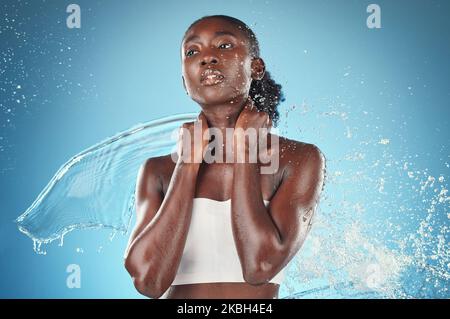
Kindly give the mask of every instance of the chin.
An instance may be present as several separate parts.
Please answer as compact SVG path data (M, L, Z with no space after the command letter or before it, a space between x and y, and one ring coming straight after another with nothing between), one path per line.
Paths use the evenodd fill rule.
M245 96L245 93L236 94L236 92L231 90L224 89L219 87L212 86L210 87L206 87L201 90L196 96L191 98L197 103L206 105L223 104L234 100L240 96Z

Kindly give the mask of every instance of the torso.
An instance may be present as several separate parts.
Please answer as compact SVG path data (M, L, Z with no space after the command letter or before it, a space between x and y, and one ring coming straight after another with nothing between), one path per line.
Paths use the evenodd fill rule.
M183 298L187 299L198 298L235 298L239 299L252 298L258 298L269 299L278 298L279 285L274 283L269 283L257 286L246 283L228 283L207 283L176 285L172 285L169 290L165 298ZM210 164L202 163L198 174L195 197L209 198L214 200L223 201L231 198L231 194L233 178L233 163L214 163ZM289 163L299 160L299 154L301 157L301 146L307 145L304 143L280 137L279 144L280 153L279 168L274 174L261 174L261 187L263 199L270 201L273 196L276 192L282 180L284 170L288 167ZM166 194L175 165L170 155L164 157L164 171L160 173L163 186L163 193Z

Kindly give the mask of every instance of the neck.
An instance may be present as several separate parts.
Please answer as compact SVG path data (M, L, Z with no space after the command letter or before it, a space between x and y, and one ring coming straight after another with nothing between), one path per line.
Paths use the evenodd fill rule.
M216 104L201 104L201 107L207 119L209 128L215 128L216 130L220 130L222 138L222 145L215 145L212 154L216 154L217 149L220 149L224 157L224 162L227 154L225 145L233 142L227 140L226 128L232 128L234 129L239 116L242 110L246 104L251 102L250 97L244 97L240 96L233 99L224 103ZM213 136L210 142L214 141L217 137ZM218 143L219 141L215 142Z
M208 125L211 129L213 127L221 130L225 133L225 128L234 128L240 113L245 106L249 101L247 97L238 97L234 99L223 103L217 104L202 104L201 107L208 121Z

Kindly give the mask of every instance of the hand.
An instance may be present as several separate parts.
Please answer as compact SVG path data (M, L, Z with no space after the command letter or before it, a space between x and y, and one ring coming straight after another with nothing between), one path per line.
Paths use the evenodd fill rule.
M266 134L272 126L272 121L267 112L258 110L251 99L250 97L242 110L236 122L233 138L233 147L236 155L244 151L246 155L251 151L257 151L259 140L262 134ZM248 142L245 133L248 129ZM257 138L252 138L252 135Z
M263 111L259 111L254 104L250 97L249 97L247 102L240 114L237 120L235 127L235 132L237 128L241 128L245 130L251 127L259 131L260 128L266 128L269 130L272 126L272 121L269 116L267 112Z
M204 154L209 142L210 137L209 132L209 128L207 123L207 119L203 111L201 111L196 121L184 123L180 128L178 143L178 162L200 164L202 163Z

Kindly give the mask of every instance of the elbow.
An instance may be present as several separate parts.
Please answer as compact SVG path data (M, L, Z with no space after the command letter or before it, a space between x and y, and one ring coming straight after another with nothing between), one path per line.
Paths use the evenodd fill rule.
M161 284L161 280L156 277L157 273L153 272L150 267L137 267L135 263L132 262L131 258L126 258L124 262L124 266L132 278L135 289L141 294L150 298L154 299L158 299L163 295L166 290ZM148 270L144 270L143 268L148 268Z
M137 291L141 294L150 298L154 299L158 299L164 294L165 290L159 288L145 279L143 280L140 278L136 277L132 277L134 285Z
M248 272L244 274L244 279L248 284L255 285L261 285L265 284L269 282L271 278L265 273L254 271L250 272Z
M263 263L259 263L260 267L255 267L252 269L244 270L243 275L245 282L246 282L252 285L262 285L267 283L271 280L273 276L272 271L272 266L266 262L261 262Z

